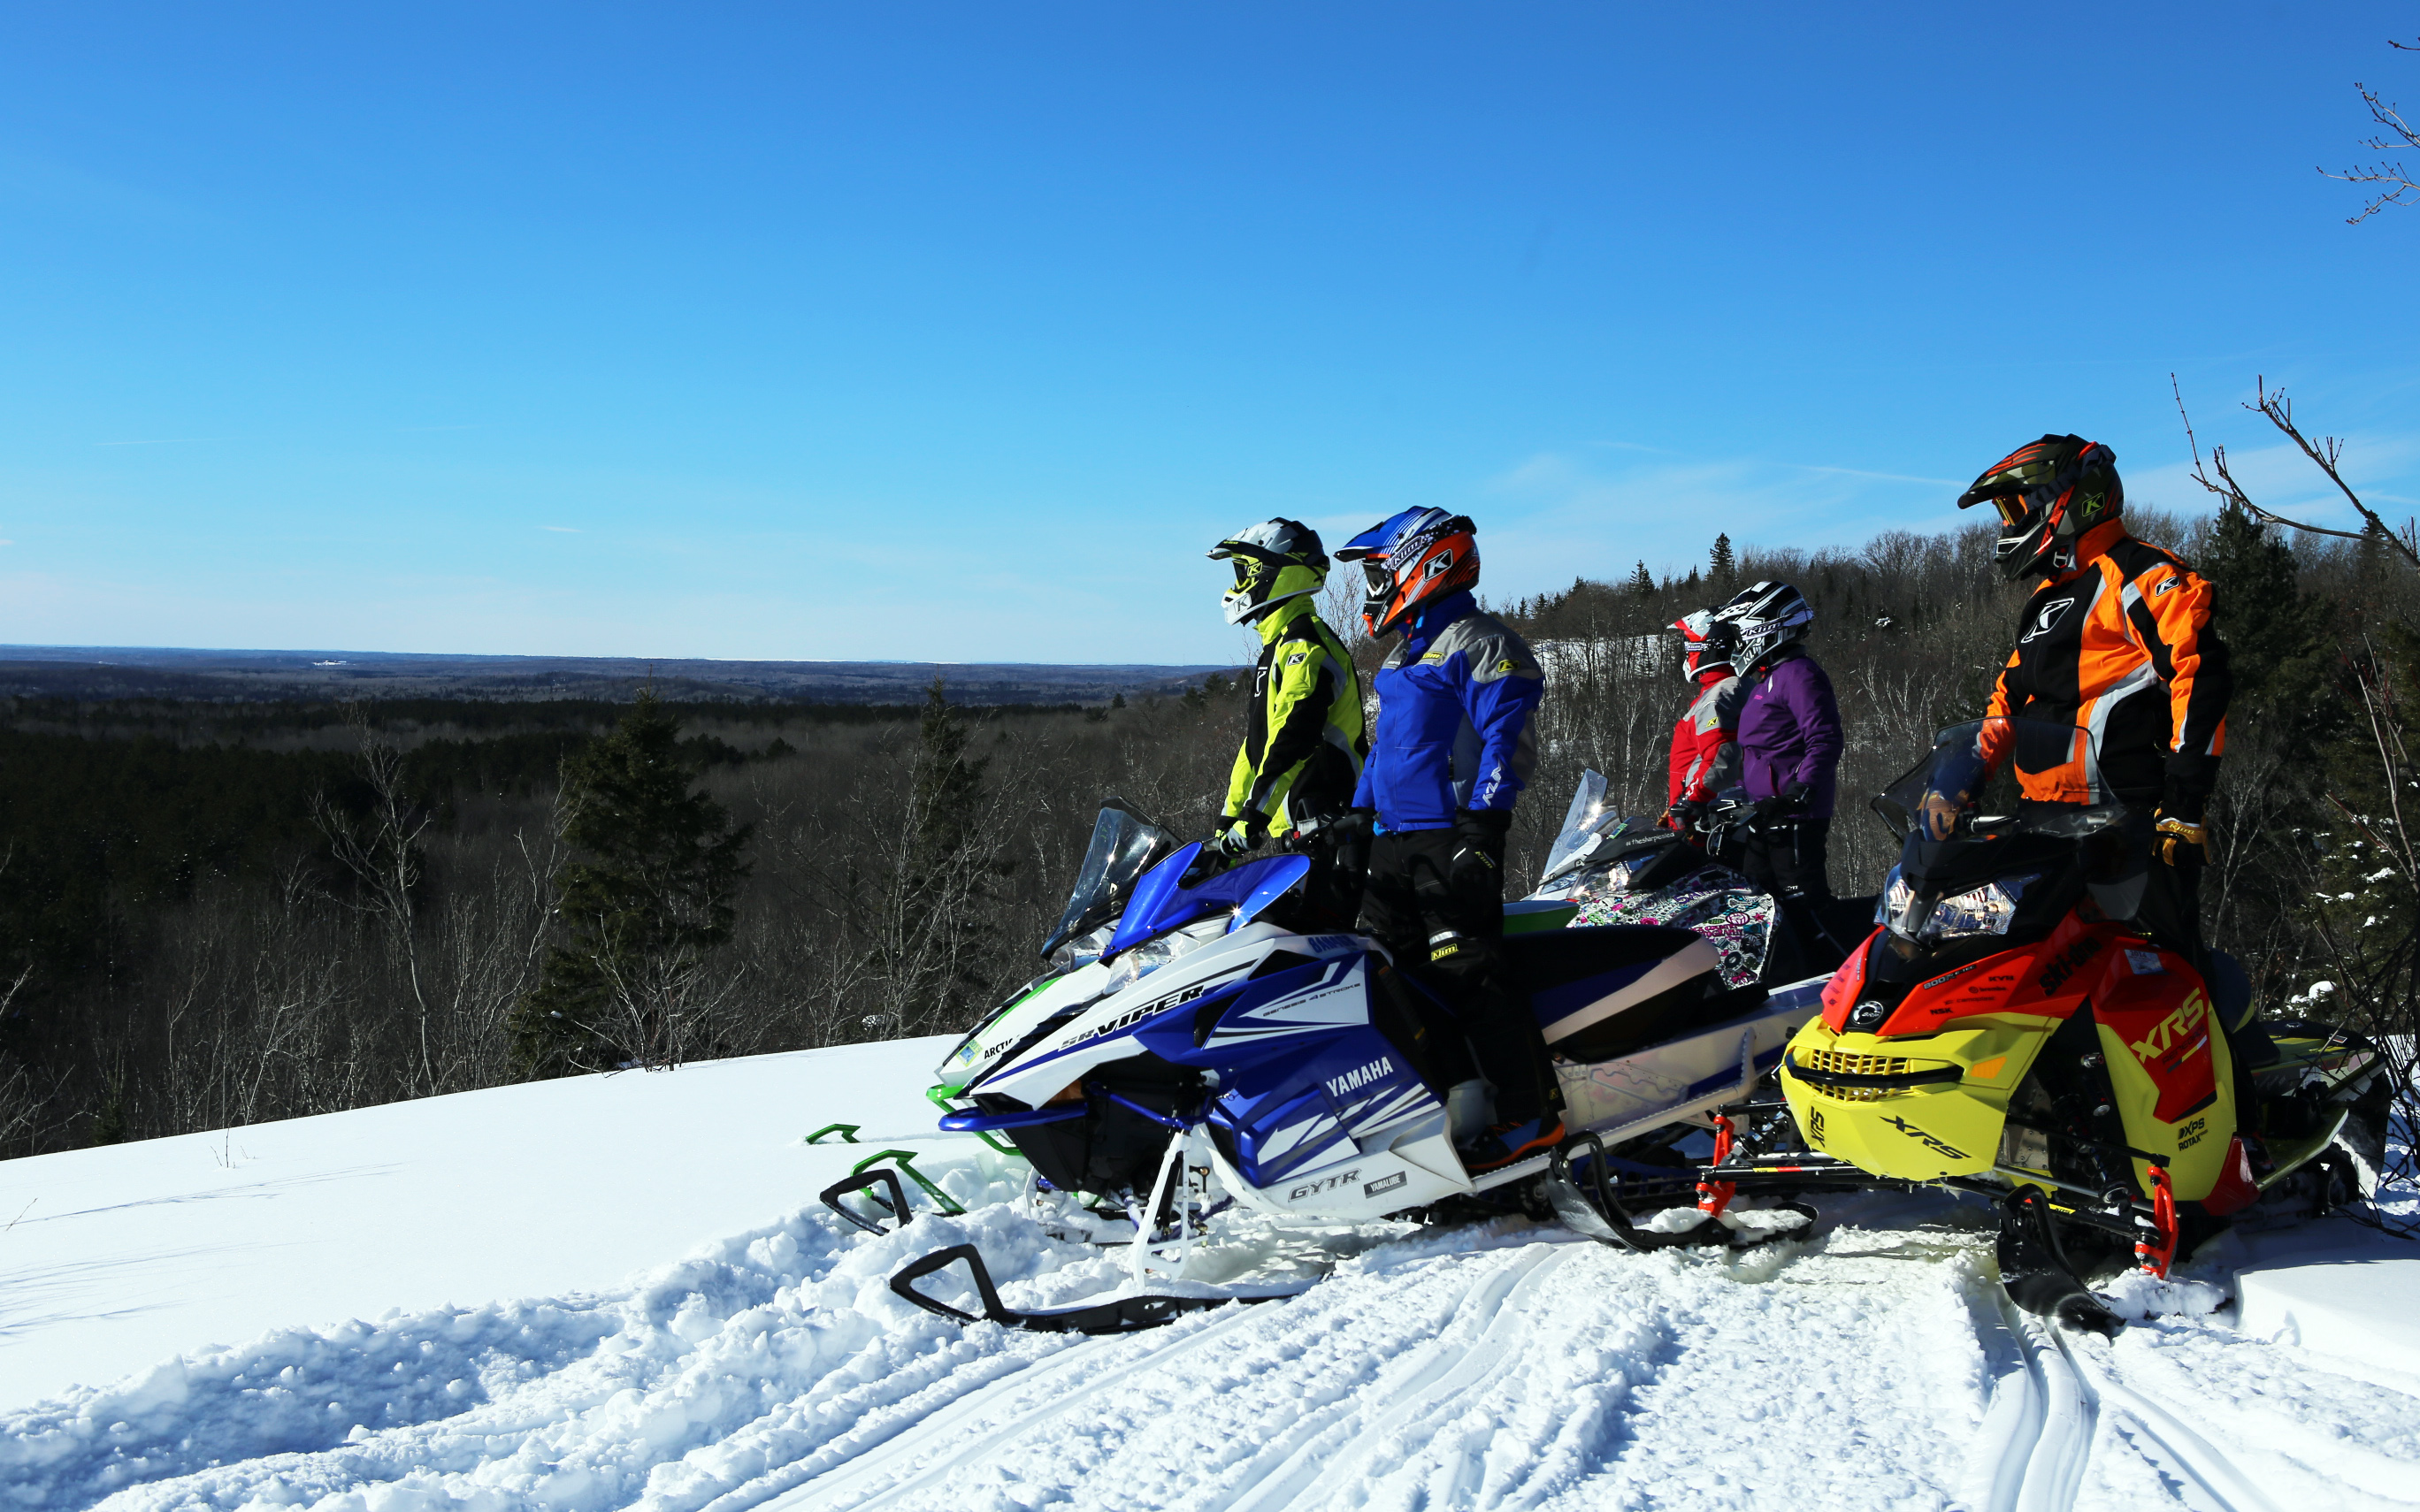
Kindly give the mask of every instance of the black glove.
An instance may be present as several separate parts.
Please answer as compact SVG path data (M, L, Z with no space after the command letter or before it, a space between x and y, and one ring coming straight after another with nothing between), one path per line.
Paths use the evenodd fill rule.
M1781 792L1756 802L1756 813L1759 818L1779 817L1802 814L1811 808L1815 789L1812 784L1802 780L1790 782Z
M1327 824L1325 831L1333 865L1354 889L1361 887L1368 872L1375 818L1374 810L1353 810L1341 814Z
M1707 810L1707 805L1701 801L1683 799L1671 804L1664 817L1665 826L1684 835L1691 833Z
M1503 860L1512 816L1510 810L1455 810L1456 845L1450 865L1450 883L1456 894L1467 897L1492 896L1500 900L1503 882Z

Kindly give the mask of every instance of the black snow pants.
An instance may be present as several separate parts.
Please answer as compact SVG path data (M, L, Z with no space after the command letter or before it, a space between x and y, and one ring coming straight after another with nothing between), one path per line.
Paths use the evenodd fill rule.
M1434 990L1459 1019L1484 1077L1496 1087L1497 1119L1505 1123L1528 1122L1560 1103L1543 1038L1524 998L1510 981L1502 957L1503 886L1502 856L1456 858L1466 843L1455 828L1385 833L1373 839L1360 917L1363 929L1388 947L1398 965Z

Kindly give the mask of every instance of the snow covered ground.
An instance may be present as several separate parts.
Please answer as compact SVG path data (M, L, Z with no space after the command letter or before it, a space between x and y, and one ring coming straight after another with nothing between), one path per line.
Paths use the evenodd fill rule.
M1929 1197L1835 1201L1811 1240L1723 1258L1622 1255L1526 1222L1435 1233L1392 1225L1292 1236L1247 1230L1196 1257L1194 1276L1328 1275L1296 1299L1196 1314L1154 1334L1094 1340L949 1324L892 1297L886 1279L904 1261L961 1239L980 1243L1016 1306L1071 1301L1120 1284L1126 1254L1060 1237L1012 1203L1019 1175L973 1142L936 1136L920 1088L946 1042L926 1041L563 1082L0 1165L0 1507L426 1509L1540 1507L2389 1507L2420 1505L2420 1345L2411 1319L2420 1252L2342 1223L2221 1242L2169 1285L2120 1283L2120 1302L2143 1319L2114 1341L2054 1336L1998 1303L1983 1210ZM874 1237L817 1206L814 1191L883 1145L908 1146L972 1211ZM804 1146L803 1134L833 1120L863 1124L862 1146Z

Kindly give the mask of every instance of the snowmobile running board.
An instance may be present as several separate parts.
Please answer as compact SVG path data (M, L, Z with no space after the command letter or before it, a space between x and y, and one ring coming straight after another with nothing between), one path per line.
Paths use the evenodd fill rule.
M1165 1325L1187 1314L1236 1303L1249 1304L1278 1300L1299 1294L1301 1288L1260 1294L1199 1297L1136 1295L1063 1309L1025 1312L1005 1307L975 1244L962 1243L934 1252L913 1261L892 1275L889 1284L895 1294L928 1312L967 1325L987 1320L1008 1327L1039 1332L1077 1333L1092 1335L1125 1334ZM962 1260L970 1269L984 1307L980 1318L933 1299L917 1289L913 1283Z

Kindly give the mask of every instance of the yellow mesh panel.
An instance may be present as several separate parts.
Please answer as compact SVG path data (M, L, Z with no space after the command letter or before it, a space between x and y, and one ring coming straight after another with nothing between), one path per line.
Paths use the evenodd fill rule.
M1929 1067L1931 1063L1919 1063L1902 1057L1850 1053L1827 1049L1812 1049L1801 1053L1800 1063L1808 1071L1843 1074L1867 1075L1900 1075ZM1808 1082L1803 1084L1812 1094L1837 1102L1864 1103L1909 1095L1906 1089L1821 1086Z

